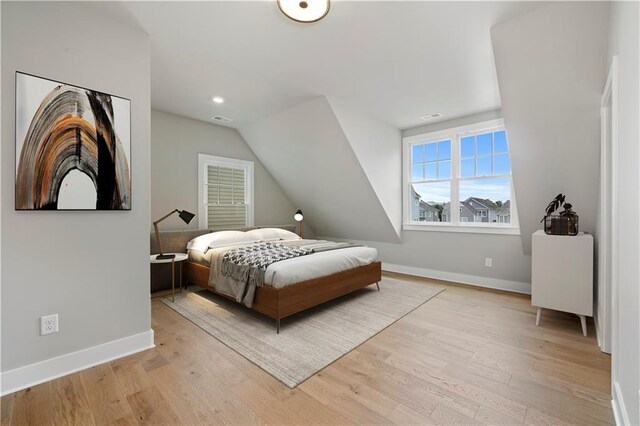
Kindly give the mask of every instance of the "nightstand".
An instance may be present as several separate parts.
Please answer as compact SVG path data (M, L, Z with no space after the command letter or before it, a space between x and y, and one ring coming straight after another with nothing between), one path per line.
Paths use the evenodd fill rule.
M175 302L175 263L180 263L179 269L180 273L179 285L180 287L180 292L182 292L182 262L188 259L188 255L185 253L165 253L175 255L175 257L170 259L156 259L157 254L150 255L150 263L153 264L167 263L171 263L172 267L172 301Z
M537 308L536 325L540 323L543 308L551 309L575 314L580 318L583 335L587 337L587 330L586 317L592 317L593 311L593 236L582 232L575 236L548 235L541 231L536 231L532 237L532 305Z

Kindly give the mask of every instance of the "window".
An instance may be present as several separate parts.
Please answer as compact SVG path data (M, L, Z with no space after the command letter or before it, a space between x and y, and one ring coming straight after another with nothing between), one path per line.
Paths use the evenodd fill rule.
M237 228L249 226L253 226L253 162L213 156L204 154L198 154L198 192L199 196L198 223L200 229L220 230Z
M495 228L500 233L517 233L518 229L515 200L513 194L510 160L506 130L501 119L410 137L404 139L404 205L412 208L405 208L404 219L405 229L422 228L445 230L475 230L479 232L494 232L486 228ZM425 221L418 206L426 206L438 212L430 222Z
M440 210L450 202L450 184L452 168L451 153L451 140L445 138L444 140L412 145L411 150L411 169L412 193L415 200L417 198L419 206L420 199L432 208ZM412 212L411 217L411 221L420 221L419 210L417 215ZM443 214L443 220L447 221L448 215ZM425 198L424 194L429 194L429 197Z

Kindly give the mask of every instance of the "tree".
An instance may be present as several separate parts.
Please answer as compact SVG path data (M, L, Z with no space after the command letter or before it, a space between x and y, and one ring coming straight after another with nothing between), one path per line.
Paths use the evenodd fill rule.
M500 208L501 207L503 206L503 202L499 200L495 202L495 205Z
M438 219L439 222L442 222L442 218L444 206L445 205L441 204L438 203L433 206L437 211Z

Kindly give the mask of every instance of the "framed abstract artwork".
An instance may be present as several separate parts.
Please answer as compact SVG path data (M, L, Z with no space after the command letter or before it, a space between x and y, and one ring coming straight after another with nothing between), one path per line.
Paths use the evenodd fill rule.
M124 98L23 73L16 71L16 210L131 210L130 134L130 100Z

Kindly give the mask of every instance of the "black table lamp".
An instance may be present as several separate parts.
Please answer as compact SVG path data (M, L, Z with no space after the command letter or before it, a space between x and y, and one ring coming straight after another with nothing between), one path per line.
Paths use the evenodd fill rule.
M163 254L163 251L161 241L158 230L158 223L159 223L175 213L179 213L179 217L188 225L195 216L196 215L185 210L180 211L176 209L153 223L154 228L157 242L160 254L155 257L159 260L167 259L171 259L175 257L175 254Z
M299 230L298 234L302 239L303 237L303 221L304 217L302 212L301 210L297 210L297 211L294 215L294 219L297 223L298 221Z

